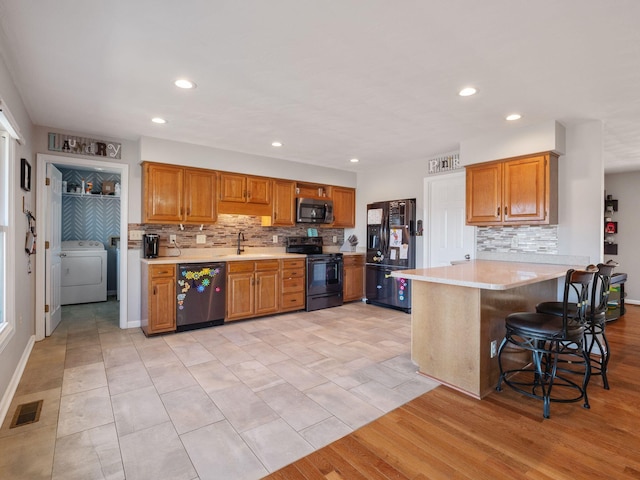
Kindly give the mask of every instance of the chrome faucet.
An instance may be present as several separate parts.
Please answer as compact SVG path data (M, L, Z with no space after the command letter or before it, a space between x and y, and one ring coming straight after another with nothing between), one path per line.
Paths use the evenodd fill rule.
M240 231L238 234L237 241L237 254L240 255L243 251L244 253L244 247L241 247L241 241L245 241L245 238L243 232Z

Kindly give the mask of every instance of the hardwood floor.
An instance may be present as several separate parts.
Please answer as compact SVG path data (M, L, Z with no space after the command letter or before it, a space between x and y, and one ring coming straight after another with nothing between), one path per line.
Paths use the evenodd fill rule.
M625 316L607 325L607 333L612 351L608 376L611 390L603 390L601 377L593 377L588 390L591 408L585 410L580 402L567 404L551 403L551 419L543 419L541 402L521 395L508 388L491 394L483 400L476 400L444 386L438 387L345 437L266 477L271 480L316 479L338 480L369 479L483 479L517 478L546 479L640 479L640 306L628 305Z

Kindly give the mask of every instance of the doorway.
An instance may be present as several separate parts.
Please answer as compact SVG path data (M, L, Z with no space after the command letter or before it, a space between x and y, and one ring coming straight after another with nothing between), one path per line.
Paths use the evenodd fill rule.
M127 328L128 324L127 305L127 260L126 249L128 234L128 165L103 161L44 154L37 154L37 178L43 186L48 166L53 165L59 167L80 170L90 170L104 172L111 172L120 176L121 192L119 205L120 223L119 230L120 236L123 240L122 245L125 250L125 254L117 256L117 265L120 303L119 308L119 328ZM39 231L44 234L37 236L36 250L45 254L36 256L36 312L43 312L42 316L36 314L36 340L41 340L45 338L47 331L46 324L51 321L45 308L48 288L51 288L47 283L51 278L51 272L47 270L47 253L51 253L45 249L45 233L55 217L47 201L44 188L37 190L37 214Z

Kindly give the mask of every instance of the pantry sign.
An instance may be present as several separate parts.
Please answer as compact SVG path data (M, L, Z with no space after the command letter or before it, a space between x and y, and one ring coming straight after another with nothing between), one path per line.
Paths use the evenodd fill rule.
M121 159L121 144L119 143L100 140L63 134L53 133L48 133L48 150L58 152L105 157L113 159Z

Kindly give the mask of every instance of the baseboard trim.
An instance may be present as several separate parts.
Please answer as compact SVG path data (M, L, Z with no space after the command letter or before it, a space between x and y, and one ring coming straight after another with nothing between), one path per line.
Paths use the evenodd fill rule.
M32 335L29 340L24 350L21 358L19 362L0 402L0 425L3 423L12 401L23 373L25 369L31 352L35 343L35 335Z

